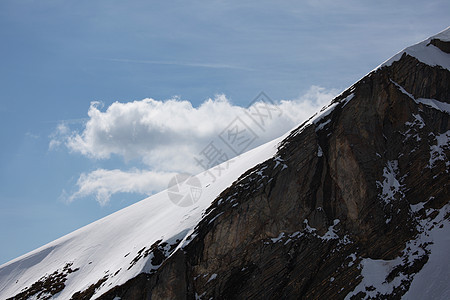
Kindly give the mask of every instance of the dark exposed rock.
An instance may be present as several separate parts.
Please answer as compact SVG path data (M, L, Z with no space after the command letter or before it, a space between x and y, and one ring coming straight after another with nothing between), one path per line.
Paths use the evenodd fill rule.
M104 294L100 299L112 299L117 296L127 299L236 299L341 299L361 283L361 263L365 258L391 260L400 257L409 262L400 263L385 277L388 284L401 275L405 278L388 295L376 294L377 298L398 299L407 291L414 275L421 269L428 259L428 244L416 245L422 254L413 253L409 246L420 233L420 221L435 219L438 210L450 201L448 161L450 154L448 146L442 149L445 159L431 160L430 146L438 144L435 137L450 130L449 114L415 102L416 98L428 98L450 103L450 71L441 68L429 66L404 53L401 59L366 76L333 101L334 110L323 118L302 125L291 133L280 145L277 156L258 165L244 174L215 200L198 226L189 244L175 252L169 257L157 254L157 246L153 247L155 263L163 263L153 274L142 274ZM351 299L360 299L378 292L370 285L355 292ZM447 52L447 44L432 40L432 44ZM387 177L394 178L398 184L384 191L389 182ZM422 202L425 208L414 212L411 206ZM145 247L139 255L145 255Z
M432 39L429 43L437 47L442 51L448 53L450 53L450 42L446 41L443 41L439 39Z
M175 242L169 245L167 242L162 242L162 240L158 240L149 247L148 249L145 247L138 251L136 256L130 263L128 270L130 269L140 260L147 257L152 254L150 261L153 266L159 266L174 250L180 242L179 238Z
M73 296L72 294L71 300L75 300L90 299L94 294L96 289L97 289L107 280L108 276L105 276L96 283L91 285L85 290L81 292L76 292Z
M44 276L34 283L28 288L24 289L22 292L11 298L6 300L13 300L28 299L32 297L39 299L45 300L50 299L55 295L62 291L65 287L65 283L67 279L68 274L72 273L77 271L79 269L72 269L71 267L73 263L67 263L63 269L55 271L49 275Z

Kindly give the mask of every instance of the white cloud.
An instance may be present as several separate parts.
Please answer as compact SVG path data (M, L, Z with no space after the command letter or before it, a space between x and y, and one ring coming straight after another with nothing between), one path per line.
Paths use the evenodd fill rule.
M304 95L294 100L282 100L276 103L266 102L258 102L247 108L231 104L223 94L206 101L198 107L193 107L189 101L175 99L164 101L149 99L125 103L115 102L102 111L100 102L92 102L88 112L89 118L82 131L70 131L67 125L61 124L57 129L50 142L50 150L64 144L70 151L79 153L96 160L108 159L113 155L121 156L127 161L133 159L140 161L148 171L123 172L119 170L108 170L100 169L87 174L82 174L77 182L78 190L69 199L95 195L99 203L103 204L107 203L111 195L118 192L135 192L144 194L164 188L169 179L165 174L177 172L197 173L203 170L195 158L201 158L201 151L212 142L231 159L235 154L218 136L237 118L254 132L255 139L245 151L255 147L280 136L305 120L327 103L337 94L337 90L327 90L321 87L313 86ZM146 182L144 191L140 182ZM162 178L166 180L163 185Z
M51 150L58 148L64 141L69 133L69 129L65 122L62 122L58 124L56 129L54 133L50 135L51 141L50 139L49 148Z
M78 198L94 195L97 201L100 205L104 205L109 202L111 195L121 192L128 193L136 193L148 195L166 188L169 181L176 173L169 173L146 171L136 169L125 172L117 169L113 170L98 169L87 174L85 173L81 174L77 182L78 191L69 196L65 196L66 200L70 202Z

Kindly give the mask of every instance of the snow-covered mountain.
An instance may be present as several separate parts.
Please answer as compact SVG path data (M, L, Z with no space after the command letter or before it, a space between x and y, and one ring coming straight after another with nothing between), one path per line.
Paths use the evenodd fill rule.
M295 298L316 299L360 299L365 298L450 299L450 227L449 187L450 145L450 28L402 51L378 67L341 94L308 121L281 137L220 165L220 176L214 179L206 172L197 175L201 185L198 199L191 206L176 205L171 201L178 190L164 191L93 223L12 261L0 266L0 299L248 299Z
M53 281L53 277L58 277L39 298L44 298L55 293L51 290L57 283L66 285L57 295L63 299L69 299L75 292L85 290L100 279L107 278L94 294L100 295L116 285L121 284L143 272L149 272L157 267L151 263L153 255L144 258L143 252L158 241L168 243L163 252L171 248L173 252L187 243L186 238L192 234L194 228L202 218L204 212L223 190L229 186L244 172L255 165L272 157L276 152L280 138L250 151L221 165L221 176L216 180L205 172L196 176L202 184L202 193L194 205L185 207L175 205L171 200L167 191L161 192L82 228L23 256L9 262L0 267L0 299L7 298L18 294L26 287L30 287L37 282ZM26 296L32 296L32 291ZM134 259L140 257L144 259Z

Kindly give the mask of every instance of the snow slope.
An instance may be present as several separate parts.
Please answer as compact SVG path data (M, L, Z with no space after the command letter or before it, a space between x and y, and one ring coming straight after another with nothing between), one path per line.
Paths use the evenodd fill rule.
M409 289L402 297L402 299L410 300L431 299L450 299L450 287L449 283L450 275L450 257L447 252L450 246L450 220L446 219L450 211L450 205L448 204L440 209L428 209L428 214L434 213L438 213L437 217L431 220L427 218L421 221L417 228L420 233L416 238L408 242L405 248L400 256L392 260L386 260L365 258L361 260L360 265L362 281L352 292L346 295L345 299L348 300L355 295L363 291L366 295L363 299L373 299L380 298L384 294L390 294L398 287L412 279ZM406 274L401 272L389 282L386 279L391 272L397 267L404 263L411 264L413 261L425 256L429 251L429 257L427 262L419 272L411 274ZM423 208L423 203L411 206L412 211L417 211Z
M448 204L447 206L440 210L436 220L432 223L422 222L422 226L426 229L419 238L420 242L431 242L430 249L430 256L428 261L420 271L415 276L408 291L402 298L407 299L450 299L450 257L449 253L450 245L450 220L444 218L450 213L450 208ZM442 226L433 226L434 222L442 224Z
M108 278L95 295L99 296L114 286L122 284L142 272L148 272L155 267L146 262L151 258L138 260L130 269L134 257L139 257L139 251L144 247L148 247L160 239L172 243L177 239L183 240L178 247L182 246L202 217L203 212L220 193L234 182L245 171L273 156L276 152L278 143L285 137L281 137L252 150L221 165L225 170L221 170L222 175L213 182L212 177L205 172L196 176L202 183L202 193L199 200L194 205L187 207L177 206L170 201L167 191L161 192L82 228L12 261L0 266L0 300L16 295L25 287L29 287L45 275L49 275L58 270L63 270L66 265L72 263L71 270L78 270L67 275L66 287L54 298L63 299L69 299L75 292L84 290L108 274Z

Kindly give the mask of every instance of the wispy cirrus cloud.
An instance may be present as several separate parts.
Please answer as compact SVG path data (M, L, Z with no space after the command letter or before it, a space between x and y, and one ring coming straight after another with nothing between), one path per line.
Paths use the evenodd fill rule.
M113 62L124 63L146 64L161 65L171 65L189 67L207 68L220 69L232 69L250 71L255 71L255 69L243 66L230 64L212 63L191 62L175 61L150 60L137 60L133 59L115 58L107 58L101 60L104 60Z

